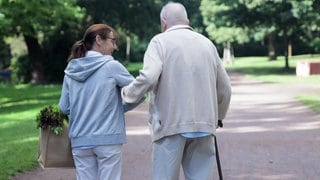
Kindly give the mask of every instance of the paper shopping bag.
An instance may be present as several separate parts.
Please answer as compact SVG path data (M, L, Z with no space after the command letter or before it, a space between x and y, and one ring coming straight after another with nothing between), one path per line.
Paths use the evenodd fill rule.
M71 146L70 140L68 136L68 130L67 126L64 126L61 134L54 134L50 126L46 128L40 128L39 145L38 157L38 161L41 167L44 168L73 168L75 167L72 155Z

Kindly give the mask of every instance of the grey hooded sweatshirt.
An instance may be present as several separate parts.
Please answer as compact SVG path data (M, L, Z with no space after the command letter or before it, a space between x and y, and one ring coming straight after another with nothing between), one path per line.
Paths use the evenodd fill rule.
M71 140L72 148L79 147L83 147L103 145L121 144L126 143L126 140L124 114L125 110L131 109L138 104L136 104L127 106L122 103L120 92L121 88L129 84L134 79L124 67L110 55L103 55L94 51L88 51L85 57L71 60L65 70L65 73L62 91L59 103L59 107L62 112L69 115L69 136Z

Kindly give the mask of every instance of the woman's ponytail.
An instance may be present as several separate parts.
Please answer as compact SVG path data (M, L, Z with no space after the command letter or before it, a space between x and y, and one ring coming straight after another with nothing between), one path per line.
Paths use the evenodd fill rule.
M75 42L73 46L72 47L70 55L68 58L67 62L68 60L68 62L73 59L78 58L84 57L87 50L85 46L84 40L80 40L80 41Z

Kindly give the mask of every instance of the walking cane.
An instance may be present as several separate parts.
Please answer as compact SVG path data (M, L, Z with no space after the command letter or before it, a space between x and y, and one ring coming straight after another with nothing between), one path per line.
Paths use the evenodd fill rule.
M219 155L218 146L216 135L214 137L216 154L215 152L216 155L216 160L218 171L219 176L219 180L223 180L222 170L221 167L220 159ZM218 120L218 127L221 127L222 129L223 125L223 124L221 120Z

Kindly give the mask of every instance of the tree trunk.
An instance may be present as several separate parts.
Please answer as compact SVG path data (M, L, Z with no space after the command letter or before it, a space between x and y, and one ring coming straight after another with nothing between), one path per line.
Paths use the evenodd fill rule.
M288 46L288 57L291 58L292 56L292 45L291 41L289 41Z
M268 39L268 52L269 60L276 60L277 58L275 48L276 50L274 42L274 33L271 33L267 35Z
M29 61L30 61L32 69L31 72L32 73L31 78L31 83L34 84L43 84L44 82L44 73L43 60L44 58L42 50L39 43L38 42L37 38L28 35L24 35L24 38L27 46L28 52Z
M129 63L130 61L130 55L131 45L131 41L130 36L127 35L126 38L126 59Z
M233 64L234 55L232 47L230 43L231 42L227 42L225 45L223 52L223 61L227 64Z
M284 51L285 61L285 68L284 68L287 72L290 68L289 65L288 50L288 38L286 29L285 28L284 39L284 43L285 47L284 49L285 53Z

